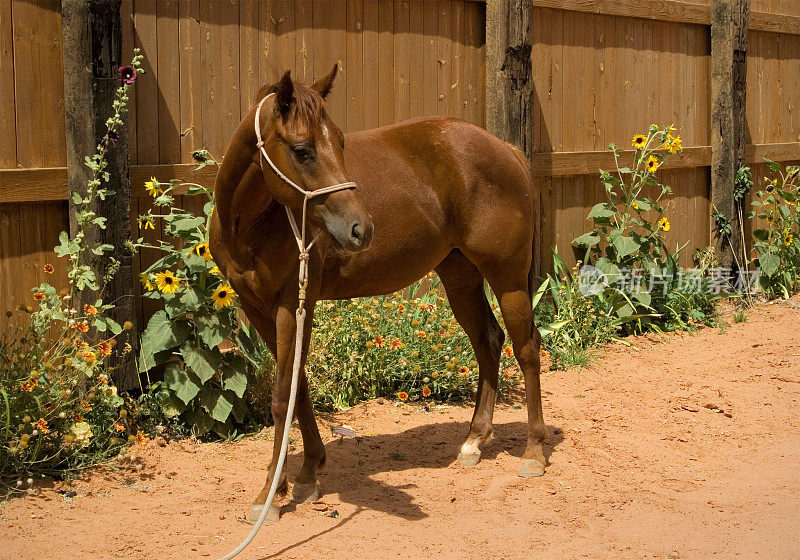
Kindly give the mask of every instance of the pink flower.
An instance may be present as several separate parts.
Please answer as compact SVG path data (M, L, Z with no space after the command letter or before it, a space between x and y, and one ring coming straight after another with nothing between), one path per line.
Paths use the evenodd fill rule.
M124 84L131 84L135 81L137 77L137 73L134 67L128 66L123 66L119 68L118 73L120 81Z

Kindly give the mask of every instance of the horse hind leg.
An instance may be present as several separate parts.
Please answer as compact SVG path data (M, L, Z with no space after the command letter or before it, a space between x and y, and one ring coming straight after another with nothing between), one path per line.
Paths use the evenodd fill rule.
M527 444L518 475L527 477L543 475L546 462L543 452L543 444L546 438L546 428L543 417L540 382L540 350L541 340L539 332L534 323L527 273L521 273L515 276L509 270L500 275L487 278L498 299L507 330L511 339L515 356L524 375L528 418Z
M479 365L479 378L476 399L476 404L467 439L462 446L457 458L463 466L475 466L480 460L481 452L479 446L490 442L493 437L492 421L497 389L500 355L505 336L489 305L484 292L484 279L475 266L459 252L452 252L436 269L446 289L448 299L456 319L469 337Z

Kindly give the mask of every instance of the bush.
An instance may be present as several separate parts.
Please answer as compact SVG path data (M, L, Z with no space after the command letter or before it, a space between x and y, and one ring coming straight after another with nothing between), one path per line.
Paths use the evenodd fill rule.
M781 296L787 298L792 294L797 292L800 284L800 219L800 199L797 182L800 168L795 166L783 168L777 163L767 160L767 164L770 170L777 177L764 179L765 186L756 192L756 198L751 202L755 209L748 214L748 218L760 218L766 226L753 230L755 259L755 263L760 269L760 285L769 297Z
M468 338L458 324L446 300L439 291L439 281L432 272L426 281L432 286L419 297L400 292L386 296L342 301L319 302L316 308L311 350L306 368L315 405L320 410L334 410L351 406L364 399L384 397L406 401L456 401L473 397L478 377L478 365ZM498 388L501 392L518 381L515 373L506 369L516 364L511 347L506 345L501 356L501 374ZM416 294L421 289L422 283L416 283L405 293Z
M713 324L716 316L716 302L728 285L719 281L708 268L680 269L678 256L686 244L671 251L666 245L663 233L670 230L671 225L661 204L663 197L671 193L671 188L658 182L656 172L669 155L682 151L681 138L673 135L674 128L651 125L646 134L637 134L631 139L634 150L631 167L619 165L623 152L612 143L609 147L615 156L616 172L600 171L607 200L594 206L586 218L593 221L593 229L575 239L572 244L586 249L586 262L598 269L595 285L588 288L595 293L600 293L604 304L615 317L624 320L623 328L627 333L646 329L671 330L690 327L696 323Z
M8 331L0 335L0 418L0 479L34 476L62 476L115 455L126 441L143 437L134 421L122 406L123 400L111 384L106 360L113 352L126 353L132 349L127 344L117 348L116 339L128 325L121 326L105 315L112 306L102 301L103 285L119 270L119 261L107 255L115 248L95 240L97 230L105 228L105 218L96 216L93 210L97 201L114 194L103 185L110 179L105 165L107 153L116 143L127 107L128 89L137 76L142 58L136 50L131 67L120 68L120 82L113 105L114 115L106 121L107 129L94 154L85 158L92 173L84 192L71 194L78 231L71 239L66 232L61 232L55 252L59 257L66 257L69 288L59 292L47 282L32 289L36 307L20 306ZM97 292L97 300L76 310L77 295ZM44 272L53 273L53 265L45 264ZM104 257L103 268L91 266ZM8 310L7 315L14 318L15 312Z

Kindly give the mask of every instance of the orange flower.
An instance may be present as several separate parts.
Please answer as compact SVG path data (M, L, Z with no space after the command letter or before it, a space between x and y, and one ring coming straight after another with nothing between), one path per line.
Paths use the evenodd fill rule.
M83 422L83 419L81 415L77 413L75 413L72 418L74 423L78 423Z
M118 432L122 432L125 431L125 428L123 424L119 422L115 422L113 426L114 430Z
M43 268L46 273L51 274L54 272L54 268L53 265L48 263L49 264L45 264Z
M418 331L417 334L418 337L422 339L423 339L427 337L427 334L423 331Z
M403 347L403 343L401 342L399 338L395 338L391 341L390 345L392 349L399 349Z
M405 305L401 304L399 305L398 306L398 311L402 313L405 312L406 308Z
M96 360L96 356L95 352L87 351L82 353L82 356L85 362L90 365L94 363Z
M43 434L45 434L49 432L48 423L42 418L40 418L33 426Z
M431 394L431 390L428 386L424 386L422 390L422 393L423 397L429 397Z
M89 329L87 324L83 322L78 322L73 325L73 328L77 330L82 333L86 333Z
M92 409L92 407L87 401L83 400L80 404L81 409L87 411L91 411Z
M397 394L398 399L402 401L406 401L408 398L408 394L405 392L402 391Z
M35 292L33 297L34 297L35 300L40 301L41 301L47 298L46 297L44 293L40 292Z
M375 346L378 347L383 347L385 344L384 338L380 335L379 335L375 337L374 342Z
M513 350L511 346L505 346L503 350L504 355L508 358L512 357L513 355Z
M97 313L97 309L93 306L86 304L85 303L84 309L87 315L94 315Z
M465 366L461 366L458 371L459 371L460 374L465 376L466 375L469 373L469 368Z
M108 356L112 353L112 348L110 344L105 341L103 341L98 344L98 351L104 356Z
M146 443L147 441L147 434L139 430L136 435L136 439L138 444Z

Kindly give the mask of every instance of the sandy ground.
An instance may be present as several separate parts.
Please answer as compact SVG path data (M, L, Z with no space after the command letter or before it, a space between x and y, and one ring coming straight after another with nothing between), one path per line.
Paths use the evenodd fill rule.
M477 467L463 468L453 461L467 432L470 407L419 408L374 401L319 422L327 441L328 466L321 476L324 504L285 505L279 524L266 526L240 558L357 559L412 558L598 559L685 558L800 559L800 311L796 300L761 307L743 324L668 337L664 343L649 337L638 339L636 348L613 346L589 369L549 373L543 378L550 464L544 477L524 480L515 475L524 442L524 414L517 395L496 410L496 438ZM138 446L113 468L94 469L78 482L38 485L29 495L0 504L0 559L171 559L215 558L231 550L251 528L239 520L262 485L272 444L262 437L233 444L153 443ZM359 432L355 440L333 436L331 425L348 424ZM299 467L299 449L290 456L290 477Z

